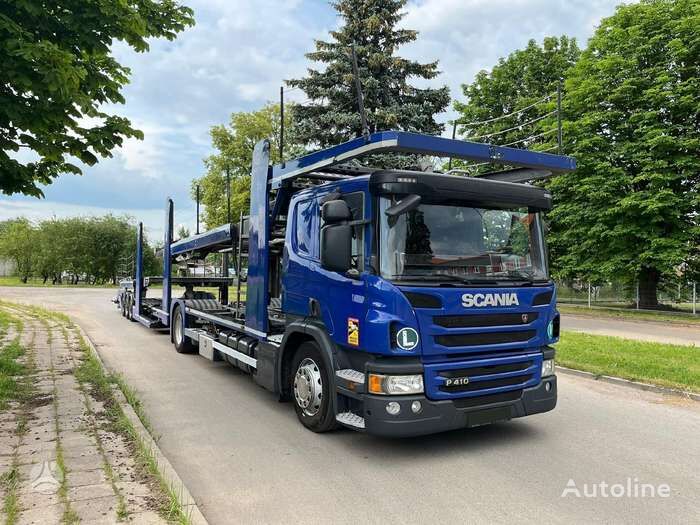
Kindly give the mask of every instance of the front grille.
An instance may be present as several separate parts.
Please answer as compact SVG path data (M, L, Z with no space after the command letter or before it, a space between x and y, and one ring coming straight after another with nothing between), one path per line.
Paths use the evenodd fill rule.
M413 292L403 292L409 301L410 304L415 308L442 308L442 301L439 297L432 295Z
M439 375L443 377L449 378L469 376L476 376L510 372L527 370L533 363L532 359L527 361L496 365L492 365L454 370L441 371Z
M525 331L493 332L461 334L439 335L434 337L437 344L447 347L459 347L521 342L525 342L536 336L536 330L526 330Z
M515 326L530 323L538 319L540 313L506 313L504 314L481 314L461 315L439 316L434 317L433 321L436 325L447 328L462 328L481 327L504 326Z
M426 393L430 399L450 399L455 400L467 398L475 398L479 400L474 404L485 405L489 403L492 396L496 394L507 394L504 399L508 399L512 392L517 391L536 385L540 380L540 371L542 360L541 352L508 356L495 356L466 360L458 364L445 363L425 364Z
M470 382L465 385L449 386L441 386L440 390L444 392L454 393L457 392L472 392L480 390L517 385L524 383L532 379L533 374L528 374L498 379Z
M538 295L534 298L533 302L533 306L539 306L551 304L550 303L553 296L553 292L549 291Z

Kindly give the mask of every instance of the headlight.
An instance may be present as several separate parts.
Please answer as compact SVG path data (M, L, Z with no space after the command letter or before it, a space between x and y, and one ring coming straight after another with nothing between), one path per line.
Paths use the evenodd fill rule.
M384 395L396 395L419 394L424 392L423 378L422 375L386 375L369 373L368 393Z
M546 359L548 360L543 360L542 364L541 373L541 377L546 377L551 376L555 374L555 367L553 359Z

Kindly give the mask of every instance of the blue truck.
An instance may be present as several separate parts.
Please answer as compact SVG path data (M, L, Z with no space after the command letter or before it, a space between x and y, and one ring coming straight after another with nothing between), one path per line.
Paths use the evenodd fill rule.
M173 242L173 202L167 201L162 276L143 276L143 227L139 224L134 277L122 281L116 300L124 317L168 333L177 352L197 352L210 360L225 360L249 373L258 384L293 404L300 423L314 432L325 432L340 426L381 436L414 436L491 423L553 410L557 399L553 344L559 340L559 323L555 287L549 276L542 213L551 208L551 194L528 182L575 169L575 160L565 156L397 131L375 133L277 165L270 165L270 142L262 141L254 147L249 216L203 233ZM476 177L431 172L369 168L360 163L362 156L387 153L449 158L508 166ZM179 275L175 267L202 259L213 253L226 253L240 278ZM162 283L162 296L147 297L148 287ZM173 287L185 288L174 298Z

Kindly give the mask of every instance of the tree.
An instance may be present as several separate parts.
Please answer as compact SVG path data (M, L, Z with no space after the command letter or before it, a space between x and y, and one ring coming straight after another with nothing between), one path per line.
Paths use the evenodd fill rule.
M575 39L562 37L545 37L541 46L534 40L529 41L525 49L516 50L506 58L501 58L491 71L480 70L473 82L462 86L465 102L456 101L454 107L460 113L458 130L461 135L476 141L503 145L515 142L512 146L539 149L550 149L556 142L556 117L540 118L556 109L556 91L561 81L581 55ZM543 133L546 135L527 140L523 140ZM484 124L468 124L480 122Z
M22 282L25 283L32 275L34 263L34 251L36 244L37 237L35 228L27 219L21 218L11 221L9 221L4 225L0 239L0 253L7 257L15 263L16 271Z
M307 77L288 81L289 86L301 88L312 102L295 109L295 121L300 142L313 147L327 147L355 138L363 133L358 107L350 50L355 45L359 72L370 131L397 129L438 135L444 128L434 120L434 115L446 109L450 100L448 87L419 89L409 84L410 79L434 79L438 74L437 61L423 64L396 56L399 46L417 40L417 31L395 28L403 16L402 9L408 0L338 0L331 3L345 23L339 30L330 32L332 42L316 40L316 50L306 55L309 60L323 64L323 68L309 68Z
M0 61L2 68L0 91L0 191L6 194L21 193L42 197L41 184L49 184L62 173L82 173L73 158L89 166L96 164L99 156L106 157L128 137L142 138L142 133L132 127L128 119L107 113L104 109L106 105L125 102L121 90L129 78L130 70L117 62L112 53L113 41L122 41L139 53L149 50L148 39L162 37L172 40L178 32L193 24L192 11L173 0L123 0L119 2L101 2L78 0L48 0L41 2L11 0L0 3ZM19 151L32 153L17 157Z
M556 253L555 265L566 275L602 275L638 283L641 307L657 307L657 287L682 263L697 264L700 241L698 218L700 210L700 86L698 82L698 65L700 61L700 3L696 0L643 0L637 4L619 6L613 16L603 20L580 59L566 79L565 124L566 149L578 159L578 171L552 179L550 186L555 200L551 241Z
M232 114L229 126L219 125L211 128L210 133L216 153L204 160L208 172L200 179L192 180L192 196L195 197L197 184L199 185L201 201L204 206L204 222L209 229L227 222L227 214L226 171L228 170L231 181L231 218L235 223L241 213L248 215L249 207L250 177L253 149L256 143L264 139L271 140L271 162L279 162L280 113L278 104L268 104L259 110L251 112L240 112ZM293 105L285 106L285 158L291 158L304 152L297 141L293 124L293 114L297 107Z

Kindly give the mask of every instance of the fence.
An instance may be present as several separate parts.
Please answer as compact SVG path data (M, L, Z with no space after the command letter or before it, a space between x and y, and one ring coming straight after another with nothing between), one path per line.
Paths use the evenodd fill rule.
M627 284L618 282L608 282L601 284L594 284L586 281L574 280L572 281L557 281L557 292L558 302L563 303L602 307L625 308L639 308L639 292L636 283ZM665 283L658 288L657 296L659 305L655 309L666 311L675 311L696 314L700 314L700 307L699 300L700 286L694 282Z

